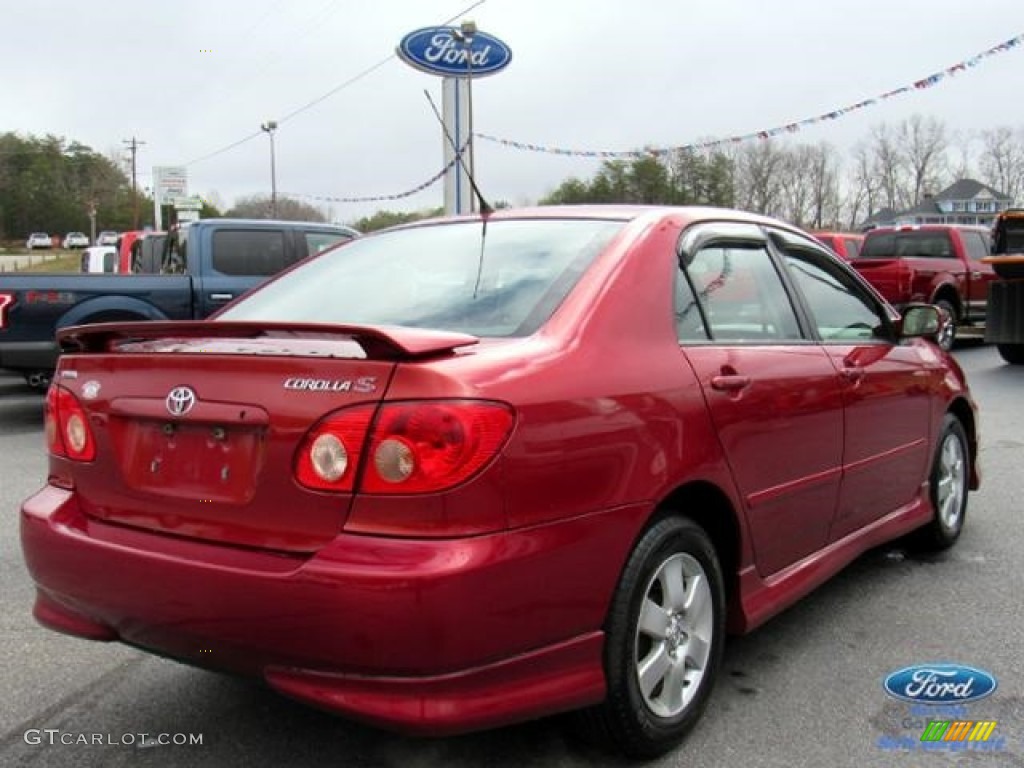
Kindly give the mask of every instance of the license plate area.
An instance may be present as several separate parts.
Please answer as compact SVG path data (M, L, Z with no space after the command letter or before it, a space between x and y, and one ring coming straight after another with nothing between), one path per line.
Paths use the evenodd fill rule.
M170 422L152 420L115 419L112 425L116 444L121 447L121 465L126 484L132 489L172 497L211 503L246 504L254 497L256 483L264 460L266 439L265 427L260 426Z

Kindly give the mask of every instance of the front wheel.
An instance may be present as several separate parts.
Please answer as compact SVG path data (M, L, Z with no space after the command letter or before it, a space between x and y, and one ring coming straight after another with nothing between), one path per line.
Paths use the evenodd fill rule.
M583 715L591 733L612 748L634 758L653 758L676 746L698 720L709 698L721 659L725 626L725 603L723 579L717 554L705 531L689 519L667 517L645 532L629 558L614 596L606 626L605 671L608 688L607 701Z
M998 352L1005 362L1014 365L1024 365L1024 344L1018 344L997 344Z
M930 522L911 536L910 542L916 549L930 551L941 551L954 545L961 534L966 514L970 466L969 449L966 434L960 420L948 413L944 419L942 433L933 461L929 482L929 493L935 516Z

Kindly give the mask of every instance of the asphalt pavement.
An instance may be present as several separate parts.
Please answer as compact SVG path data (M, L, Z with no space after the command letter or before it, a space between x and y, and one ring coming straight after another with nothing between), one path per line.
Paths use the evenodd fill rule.
M891 548L868 553L819 590L750 635L728 642L723 672L704 719L681 747L650 766L790 768L833 766L1024 765L1024 642L1021 627L1024 610L1024 506L1024 367L1005 366L992 348L980 346L957 350L981 408L983 489L971 496L965 532L955 549L936 557L916 558ZM18 545L18 505L46 478L40 398L15 378L0 379L0 671L5 694L0 713L0 766L40 766L342 766L425 768L630 765L577 743L560 717L464 737L435 740L405 738L348 722L283 698L254 682L195 669L121 646L69 638L40 628L31 617L33 591ZM951 717L998 722L988 744L932 755L918 739L930 716L887 696L881 683L888 673L913 664L941 661L967 664L991 672L999 684L994 694Z

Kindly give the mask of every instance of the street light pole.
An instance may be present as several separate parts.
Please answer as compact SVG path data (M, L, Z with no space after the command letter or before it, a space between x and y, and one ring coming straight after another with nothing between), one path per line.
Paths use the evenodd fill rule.
M270 141L271 179L272 184L271 205L272 217L276 219L278 215L277 208L276 175L275 149L274 142L274 132L278 127L276 121L269 121L261 124L261 129L268 134Z

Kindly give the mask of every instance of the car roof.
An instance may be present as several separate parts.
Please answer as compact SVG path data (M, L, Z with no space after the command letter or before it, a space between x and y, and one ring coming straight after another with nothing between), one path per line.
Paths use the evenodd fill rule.
M489 221L535 219L602 219L628 222L646 219L652 222L668 217L677 218L684 227L697 222L726 220L771 225L807 236L806 232L784 221L759 214L724 207L609 204L573 205L535 206L497 209L486 216ZM409 229L427 225L440 224L456 221L479 221L483 218L477 213L425 219L388 228L392 230Z

